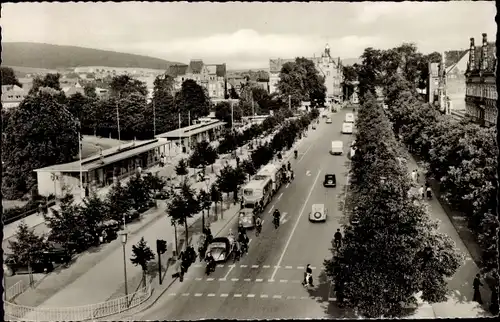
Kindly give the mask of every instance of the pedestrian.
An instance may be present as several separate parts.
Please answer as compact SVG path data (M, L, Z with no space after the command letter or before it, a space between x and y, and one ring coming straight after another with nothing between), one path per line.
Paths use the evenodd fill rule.
M478 272L475 277L473 283L474 294L473 295L473 301L475 301L479 303L479 304L483 304L479 287L484 285L482 283L480 280L480 275Z
M418 191L420 198L421 199L423 200L425 198L424 191L424 186L421 186Z
M413 182L417 182L417 179L416 170L413 170L411 174L411 178Z
M337 228L337 232L334 235L334 239L335 245L337 250L340 249L342 240L342 235L339 228L338 230Z
M165 155L162 153L160 157L160 166L163 167L165 166L166 160Z
M432 198L432 191L430 187L427 187L426 191L427 197L429 200Z

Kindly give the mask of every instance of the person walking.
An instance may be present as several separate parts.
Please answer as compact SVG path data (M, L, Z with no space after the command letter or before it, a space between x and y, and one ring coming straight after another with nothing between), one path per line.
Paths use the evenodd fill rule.
M425 186L421 186L418 191L420 198L421 199L423 200L425 197L424 190L425 192L424 187Z
M416 170L413 170L411 174L411 177L412 181L416 183L417 181L417 175Z
M478 273L474 279L473 284L474 293L473 294L473 301L475 301L479 303L479 304L483 304L479 287L484 285L482 283L480 280L480 274Z
M339 228L337 231L334 235L334 240L337 251L338 250L340 249L342 240L342 235Z

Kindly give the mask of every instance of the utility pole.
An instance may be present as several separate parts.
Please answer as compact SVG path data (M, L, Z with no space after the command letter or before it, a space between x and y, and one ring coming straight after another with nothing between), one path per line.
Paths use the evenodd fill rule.
M231 129L233 132L234 128L234 115L233 102L231 99Z
M252 100L252 119L255 115L254 103L253 92L252 94L252 98L251 96Z
M155 118L156 118L155 110L155 106L154 97L152 101L153 111L153 126L154 138L156 135L156 122Z
M83 181L82 162L82 152L81 133L81 124L82 123L78 122L78 126L79 126L78 131L78 135L79 155L79 168L80 182L80 186L81 190L80 191L80 195L82 199L82 201L85 196L85 191L83 185Z
M188 114L188 126L191 126L190 111L189 109ZM191 149L191 145L190 134L188 137L188 145L189 149Z
M291 111L291 95L288 95L289 101L289 108Z
M181 134L181 115L179 112L178 116L179 128L179 147L181 150L180 152L182 153L182 149Z
M118 99L116 103L116 107L117 123L118 136L119 144L121 147L121 142L120 127L119 110L119 105L120 95L119 93Z

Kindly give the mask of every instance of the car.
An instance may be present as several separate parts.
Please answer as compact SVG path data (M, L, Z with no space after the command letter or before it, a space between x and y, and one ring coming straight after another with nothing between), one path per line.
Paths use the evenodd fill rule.
M48 273L53 271L54 267L53 263L49 259L46 254L43 254L32 263L31 263L29 268L28 263L22 263L17 260L14 256L10 254L6 256L4 263L4 271L6 268L6 275L10 276L18 274L25 274L30 272L35 273Z
M326 221L327 213L327 209L326 209L324 204L313 204L312 206L312 210L309 214L309 221L314 222L322 222Z
M209 251L216 262L224 262L230 257L234 240L233 238L225 237L215 237L207 247L207 255Z
M312 129L315 130L316 128L316 126L314 125L312 125Z
M326 187L336 187L336 175L334 174L326 174L324 178L323 186Z
M332 119L331 118L327 118L326 122L327 124L331 124L332 123Z
M251 208L244 208L240 210L239 215L238 223L245 228L253 228L255 224L254 219L253 210L255 209Z

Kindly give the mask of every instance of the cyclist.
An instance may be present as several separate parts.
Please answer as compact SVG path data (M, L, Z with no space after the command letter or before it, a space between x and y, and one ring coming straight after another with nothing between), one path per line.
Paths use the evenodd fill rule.
M273 214L275 227L276 229L279 225L280 219L280 213L278 209L276 209Z
M260 233L262 229L262 221L260 217L257 217L255 220L256 232L257 237Z

